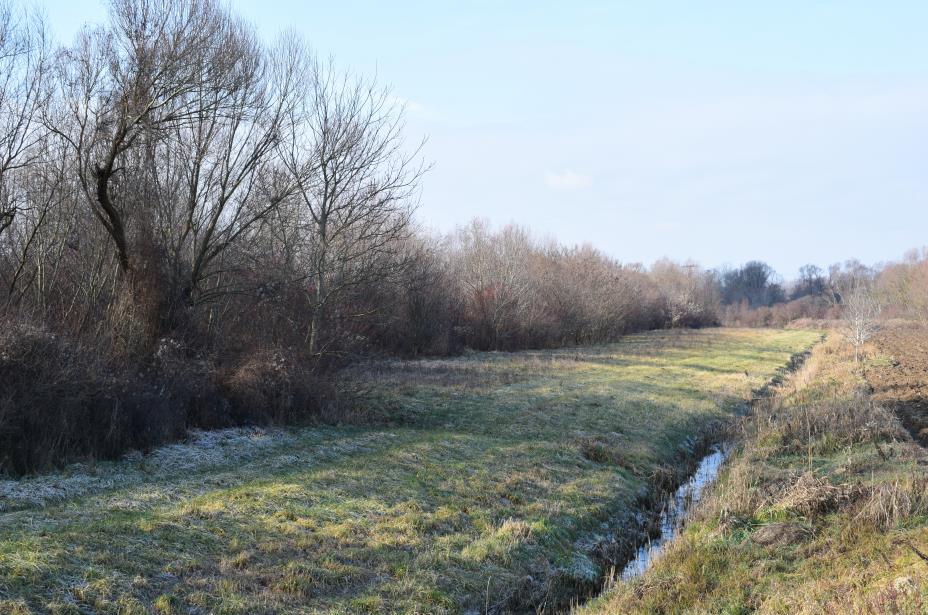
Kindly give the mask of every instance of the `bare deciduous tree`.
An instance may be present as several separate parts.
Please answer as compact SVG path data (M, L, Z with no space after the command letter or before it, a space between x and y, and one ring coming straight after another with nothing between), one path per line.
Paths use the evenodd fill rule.
M878 276L877 285L879 294L884 302L892 306L898 315L914 318L924 323L928 318L928 249L924 248L920 250L913 250L907 253L901 262L887 264Z
M855 362L859 364L861 347L879 330L879 318L882 308L873 287L872 281L868 278L857 276L851 279L841 294L842 310L846 333L855 350Z
M652 279L656 281L665 299L671 326L696 326L712 324L719 310L721 289L717 279L708 272L702 271L693 261L682 265L664 259L654 264L651 270Z
M463 302L468 311L473 337L479 347L490 348L506 347L528 325L535 320L534 310L540 307L535 298L539 288L532 275L532 260L537 254L530 236L524 229L511 225L494 234L485 220L475 220L469 225L459 230L454 239L452 254L455 264L455 276L461 289Z
M17 213L23 205L24 196L11 179L12 174L30 165L36 158L36 144L43 136L35 120L40 108L46 101L46 79L48 64L49 47L44 23L41 19L16 8L11 3L3 1L0 5L0 233L10 227Z
M406 149L402 138L403 110L387 90L381 88L373 81L364 81L339 72L331 61L310 60L305 70L308 88L301 105L294 109L287 136L280 148L280 154L294 189L294 205L301 211L303 263L311 306L310 320L306 338L310 353L322 353L327 345L319 341L330 308L341 296L364 283L387 277L403 264L395 258L397 245L409 237L414 195L425 168L418 160L420 148ZM360 315L350 309L337 315L343 319Z
M146 158L147 175L158 206L157 232L170 257L173 279L188 302L209 301L224 289L216 279L223 270L212 266L230 246L240 239L277 207L290 191L290 183L275 167L275 149L292 113L301 76L295 72L299 62L286 40L269 52L262 50L250 28L230 20L219 43L224 52L218 55L225 64L224 73L230 77L218 83L210 78L215 67L200 66L196 88L188 92L186 105L194 110L187 121L175 123L165 134L151 135ZM217 57L203 57L204 62L215 61Z
M134 149L145 135L156 134L190 122L204 113L204 105L226 106L228 99L222 96L213 99L193 95L207 83L222 91L234 90L242 72L228 69L236 63L225 55L231 50L221 43L228 35L229 18L213 0L112 0L110 7L111 26L82 32L76 44L62 53L58 112L47 117L46 125L73 146L82 187L94 215L112 239L120 268L127 272L133 267L127 228L133 214L129 206L136 188L124 179L132 167L138 165L139 155Z

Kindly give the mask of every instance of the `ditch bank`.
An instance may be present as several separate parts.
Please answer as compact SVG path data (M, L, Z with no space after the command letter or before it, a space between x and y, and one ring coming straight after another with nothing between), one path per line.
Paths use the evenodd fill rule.
M598 596L606 588L619 581L628 581L645 573L660 554L682 531L691 514L718 476L732 448L731 420L706 424L679 447L672 461L655 472L639 491L632 507L612 517L601 525L601 530L577 540L571 564L554 571L544 582L528 577L494 608L489 608L487 612L510 613L557 613L566 612ZM786 366L782 368L737 409L736 416L748 415L759 401L769 397L786 376L800 368L812 352L808 349L791 357Z

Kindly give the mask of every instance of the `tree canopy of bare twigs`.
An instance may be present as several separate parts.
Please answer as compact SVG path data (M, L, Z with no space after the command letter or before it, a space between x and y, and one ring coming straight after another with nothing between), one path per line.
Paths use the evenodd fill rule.
M846 334L855 350L855 362L860 362L860 352L863 346L879 329L879 319L882 307L874 288L873 282L869 277L857 276L848 281L841 294L842 310Z
M46 101L49 43L43 21L37 16L20 9L10 2L5 1L0 4L0 234L11 226L17 213L26 207L22 184L15 182L12 177L38 160L42 133L36 119L41 107Z
M254 77L255 61L249 33L212 0L113 0L110 5L110 25L84 30L74 45L61 51L58 104L47 119L47 126L72 147L81 188L92 212L113 241L120 269L130 271L134 260L128 235L130 223L146 224L148 202L141 198L131 176L140 172L146 150L151 153L151 139L160 139L214 117L234 112Z
M281 162L294 189L293 203L300 229L300 266L305 275L310 304L310 319L306 337L309 350L313 354L324 349L320 342L320 330L330 314L330 306L338 297L366 283L389 277L403 265L400 247L409 238L415 193L425 168L418 160L420 148L404 150L402 109L385 89L370 81L340 73L331 61L320 61L294 47L291 52L308 59L301 73L307 85L307 91L300 104L292 109L287 133L280 147ZM350 318L357 315L348 310L338 314L338 318Z

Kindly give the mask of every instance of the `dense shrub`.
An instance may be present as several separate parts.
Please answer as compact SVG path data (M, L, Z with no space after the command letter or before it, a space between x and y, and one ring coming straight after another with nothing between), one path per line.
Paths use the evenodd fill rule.
M21 473L91 452L101 456L113 456L129 448L145 448L181 436L186 428L185 399L178 399L184 390L151 375L109 368L89 350L62 337L34 327L7 325L0 337L0 381L4 382L0 396L0 471Z
M189 427L211 428L245 424L304 422L322 416L333 420L334 387L328 374L317 375L306 370L309 363L297 361L278 352L258 353L224 369L208 362L178 358L176 345L165 339L152 361L144 364L137 361L108 362L100 358L99 349L80 345L72 340L32 326L6 322L0 337L0 474L20 474L88 457L113 458L131 449L144 450L183 437Z
M840 317L840 308L820 297L810 296L803 297L784 303L752 308L745 302L734 305L725 306L722 312L722 322L728 326L755 327L782 327L801 319L834 319Z

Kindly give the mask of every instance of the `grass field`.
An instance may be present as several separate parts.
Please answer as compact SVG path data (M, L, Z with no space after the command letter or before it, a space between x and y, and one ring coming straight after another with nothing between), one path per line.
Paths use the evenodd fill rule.
M602 574L589 551L597 533L612 532L659 471L682 456L709 424L730 416L795 353L812 345L817 332L720 329L647 333L601 348L503 354L475 354L453 359L376 364L354 374L372 390L362 407L380 422L378 427L324 427L286 431L238 430L196 436L191 442L113 463L74 467L57 475L0 483L0 612L135 613L491 612L536 604L557 605L578 585L597 585Z
M897 401L912 402L910 392L924 383L923 352L928 335L913 329L896 329L880 335L860 366L855 366L852 349L836 332L815 349L807 362L745 421L739 446L726 465L712 496L702 504L693 522L648 573L631 583L620 583L580 611L585 615L624 613L867 613L915 614L928 612L928 453L913 440L893 411ZM868 381L875 387L883 407L870 401Z

